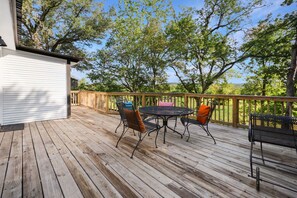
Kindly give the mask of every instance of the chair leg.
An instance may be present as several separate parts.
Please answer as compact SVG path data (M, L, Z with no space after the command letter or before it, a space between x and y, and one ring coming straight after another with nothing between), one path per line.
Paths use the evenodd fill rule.
M187 129L185 125L184 133L183 131L183 136L184 136Z
M139 139L134 149L130 158L133 159L133 157L134 153L138 146L142 141L148 133L146 133L141 139L141 133L139 133Z
M206 133L208 137L210 135L208 130L202 125L199 125Z
M180 120L182 124L185 128L184 127L183 137L185 135L186 129L186 124L187 126L186 121L185 123L183 116Z
M211 136L212 140L213 139L215 145L216 143L216 142L214 138L210 132L209 133L208 125L205 126L205 127L202 125L198 125L206 132L207 136Z
M177 117L175 117L175 121L174 130L176 129L177 123Z
M206 125L206 129L208 134L210 135L214 142L215 145L216 143L216 142L214 138L211 133L210 133L208 129L208 125Z
M256 188L258 192L260 189L260 168L258 167L256 167Z
M122 133L120 137L117 142L116 147L117 148L120 141L124 135L128 130L129 129L128 127L125 131L125 128L124 128Z
M253 167L252 156L253 146L253 142L251 142L250 153L250 167L251 173L251 177L253 177Z
M157 139L159 132L160 129L158 129L156 134L155 141L155 147L158 148L157 145Z
M116 134L118 129L122 123L122 121L120 121L120 122L115 130L115 132Z
M186 126L188 132L188 136L187 141L188 142L190 138L190 136L189 127L188 129L189 125Z
M263 152L262 142L260 142L261 154L262 159L263 163L264 164L265 164Z

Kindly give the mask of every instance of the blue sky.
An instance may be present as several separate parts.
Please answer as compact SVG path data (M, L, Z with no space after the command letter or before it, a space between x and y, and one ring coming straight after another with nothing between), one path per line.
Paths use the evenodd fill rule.
M265 1L264 1L266 6L257 9L252 13L251 18L246 20L246 26L247 28L255 26L259 20L264 19L267 15L271 13L275 17L278 15L284 15L293 11L296 10L296 4L289 6L286 7L280 6L283 1L284 0L267 0ZM172 0L172 1L174 8L177 12L181 11L182 8L188 7L192 7L199 8L203 7L203 1L201 0ZM241 78L233 78L229 79L229 82L234 83L244 83L245 81L245 76L244 71L240 70L241 69L233 68L241 74ZM117 7L118 0L108 0L102 1L98 0L99 2L103 2L106 9L110 8L112 6ZM86 78L86 73L88 72L80 72L74 69L72 69L71 73L73 77L77 78L78 79ZM169 77L167 81L176 83L178 80L176 76L175 78L174 72L170 69L166 71ZM243 37L243 33L241 32L236 35L236 36L239 41ZM92 50L96 50L97 46L94 46Z

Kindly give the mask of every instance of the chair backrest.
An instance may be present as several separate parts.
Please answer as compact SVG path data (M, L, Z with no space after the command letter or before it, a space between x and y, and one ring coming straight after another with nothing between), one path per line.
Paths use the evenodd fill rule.
M131 110L133 109L133 105L132 102L129 101L125 98L121 97L117 97L116 100L116 104L119 111L120 116L122 121L123 121L124 124L128 124L127 123L124 112L124 108L127 108Z
M127 125L127 121L125 116L124 109L125 105L123 101L117 101L116 104L119 111L120 116L122 121L123 121L124 125Z
M210 113L208 117L208 121L207 122L209 122L209 120L210 120L213 113L216 107L217 103L217 101L215 100L211 101L207 104L210 105L211 109Z
M162 96L158 98L157 105L160 106L175 106L175 101L173 97L169 96Z
M130 107L126 108L124 104L124 113L127 123L128 127L133 129L142 133L146 132L146 129L142 119L140 115L139 111L135 110L132 104L132 111Z
M297 124L297 118L286 116L281 116L266 114L250 114L249 133L249 141L255 141L268 143L288 147L295 148L297 152L297 130L296 132Z

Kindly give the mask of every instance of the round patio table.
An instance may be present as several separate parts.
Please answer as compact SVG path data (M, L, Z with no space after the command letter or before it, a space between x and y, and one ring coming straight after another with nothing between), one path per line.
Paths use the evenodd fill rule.
M160 128L164 128L164 136L163 143L165 143L165 137L167 132L167 128L168 128L174 132L175 132L181 135L181 139L183 136L184 135L180 133L174 129L168 126L168 119L178 116L185 116L193 113L193 110L185 107L164 106L147 106L145 107L140 107L139 110L141 113L149 115L157 116L157 117L162 119L163 121L163 126Z

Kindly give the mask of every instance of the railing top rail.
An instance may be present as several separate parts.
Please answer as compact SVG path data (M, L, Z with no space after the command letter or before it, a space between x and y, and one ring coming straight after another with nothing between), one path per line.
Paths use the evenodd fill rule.
M239 99L257 100L274 101L294 102L297 102L297 97L277 96L264 96L244 95L233 95L213 94L206 94L186 93L147 93L127 92L105 92L87 91L71 91L75 93L82 92L100 94L112 96L121 96L125 95L136 96L143 96L141 95L150 96L165 96L163 95L178 96L197 97L211 98L230 99L230 98Z
M282 101L293 102L297 102L297 97L279 96L263 96L245 95L233 95L215 94L202 94L188 93L184 93L189 97L201 97L218 98L223 98L221 99L228 98L244 99L255 100L263 100Z
M150 96L162 96L166 95L170 96L168 95L173 96L183 96L186 94L182 93L150 93L144 92L146 93L129 92L107 92L108 95L134 95L139 96L143 95Z

